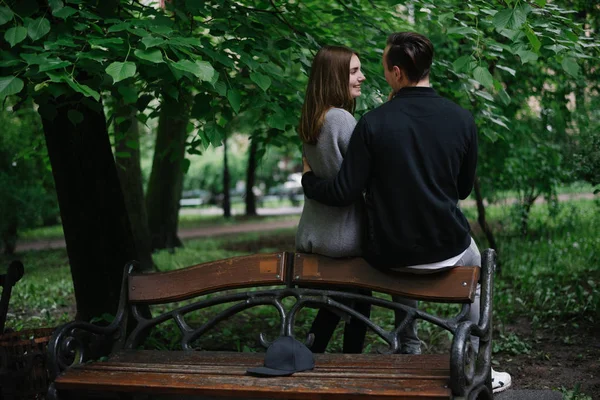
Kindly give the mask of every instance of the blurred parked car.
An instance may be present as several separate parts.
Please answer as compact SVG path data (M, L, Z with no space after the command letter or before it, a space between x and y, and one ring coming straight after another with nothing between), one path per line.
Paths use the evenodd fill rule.
M197 189L186 191L182 191L182 196L180 202L180 207L196 207L210 203L211 193L205 190Z
M289 176L287 181L282 184L272 187L268 190L268 194L269 195L265 196L265 200L279 200L279 201L287 199L291 201L292 205L297 206L301 203L304 199L303 189L301 183L301 174L293 174Z
M230 200L231 204L240 203L245 202L246 192L244 187L239 186L230 190ZM219 193L211 196L211 204L214 204L221 208L224 196L223 193ZM263 199L263 192L257 187L253 187L253 192L255 196L255 199L257 206L261 206Z

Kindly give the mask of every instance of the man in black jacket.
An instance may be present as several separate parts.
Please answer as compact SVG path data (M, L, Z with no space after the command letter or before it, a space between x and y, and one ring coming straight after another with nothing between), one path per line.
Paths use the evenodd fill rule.
M389 101L364 115L357 124L338 175L332 180L317 178L305 161L305 172L302 179L305 196L331 206L347 206L359 199L366 188L365 198L368 218L368 228L365 259L378 268L405 268L416 273L433 272L460 265L481 263L478 249L471 237L469 223L458 206L459 199L465 199L473 188L477 159L477 129L471 113L453 102L438 95L429 85L429 74L434 52L432 43L425 36L410 31L390 35L382 58L386 80L393 90ZM401 345L404 353L420 353L420 345L414 323L404 334L411 339ZM502 390L510 386L510 374L493 372L493 379L497 382L502 381ZM398 298L393 300L416 307L416 302ZM396 312L396 324L400 323L404 317L402 312ZM473 304L473 318L478 318L478 304Z

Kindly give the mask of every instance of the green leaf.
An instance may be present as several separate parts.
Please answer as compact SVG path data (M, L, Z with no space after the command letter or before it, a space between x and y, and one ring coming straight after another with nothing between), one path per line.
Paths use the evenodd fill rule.
M215 72L211 64L205 61L196 60L195 62L188 60L182 60L170 64L175 68L187 72L191 73L198 78L203 81L210 81L212 78Z
M227 98L232 107L232 108L236 114L239 112L240 107L241 97L240 93L236 90L234 89L230 89L227 94Z
M37 92L44 89L49 86L49 83L47 82L41 82L43 83L36 84L34 87L34 91Z
M118 88L118 92L123 96L124 102L125 104L129 104L136 103L138 99L138 93L136 88L135 87L127 86L120 85Z
M52 42L45 42L44 45L47 46L50 44L53 46L57 46L72 47L76 48L80 46L76 45L72 39L68 37L59 37L56 41Z
M490 121L494 123L507 129L509 129L509 127L501 120L496 118L490 117L489 120Z
M52 15L58 18L64 19L65 20L69 17L78 12L76 9L67 6L53 12Z
M535 0L536 4L540 7L542 8L545 7L547 1L545 0Z
M173 66L173 63L168 63L168 66L173 75L177 81L183 76L183 72Z
M134 76L136 72L136 67L135 63L131 62L113 62L107 67L105 71L113 78L113 82L116 83L123 80Z
M35 41L45 36L50 30L50 23L47 19L42 17L35 20L28 20L26 23L29 37L34 41Z
M90 39L89 42L92 45L101 46L105 47L104 46L112 44L121 45L119 44L124 44L124 40L120 38L107 38L105 39Z
M214 87L217 92L220 96L225 96L227 92L227 87L225 83L221 81L219 81L214 84Z
M469 62L473 60L472 56L470 55L466 55L468 56L463 56L454 61L453 65L453 69L457 72L461 72L466 67Z
M510 68L502 65L496 65L496 68L507 72L513 76L517 75L516 74L516 70Z
M554 44L552 45L543 47L555 52L555 54L557 54L563 51L569 49L566 46L558 44Z
M454 34L458 35L463 36L470 34L475 35L477 34L477 32L474 28L470 27L452 27L447 30L448 35L449 34Z
M91 97L98 101L100 97L99 93L88 86L77 82L73 80L70 76L64 76L60 79L65 82L75 91L82 94L87 97ZM51 73L45 72L49 75Z
M528 8L520 4L513 9L509 8L498 12L494 16L492 20L494 27L498 30L506 28L514 30L519 29L527 21Z
M489 71L486 67L481 66L477 66L473 71L473 75L475 79L485 87L491 90L494 86L493 78Z
M527 25L525 29L525 33L529 41L533 48L536 53L540 51L539 50L541 46L541 41L540 41L535 33L529 25Z
M157 46L164 43L165 41L164 39L156 37L145 37L140 41L145 45L146 49Z
M8 60L0 60L0 67L9 67L13 66L18 65L22 62L21 61L17 59L10 59Z
M53 72L46 72L46 74L50 79L53 82L59 83L61 82L65 82L67 81L67 77L64 71L55 71Z
M9 7L0 7L0 25L2 25L12 20L14 16L14 14Z
M59 59L60 58L57 58L53 59L46 59L44 62L40 63L39 70L39 72L43 72L56 69L62 68L68 66L72 64L71 62Z
M285 130L286 124L285 115L284 115L280 112L275 112L275 113L268 116L266 121L269 126L269 127L280 130Z
M494 98L487 92L479 90L475 90L474 93L476 95L490 101L494 101Z
M575 59L570 57L566 57L562 60L561 64L565 72L574 77L578 77L579 76L580 68Z
M503 89L498 92L500 100L506 105L509 105L511 101L511 99L507 92Z
M19 26L18 27L14 27L7 30L4 36L5 40L13 47L18 43L24 40L27 36L27 29L23 27Z
M514 52L520 57L522 64L524 64L530 62L536 61L538 59L538 55L536 53L526 50L521 50Z
M88 11L84 9L82 9L78 11L81 16L87 19L96 20L101 20L103 19L99 16Z
M271 79L267 76L263 74L257 72L253 72L251 73L250 74L250 79L259 86L265 93L270 86L272 82Z
M24 82L20 79L16 77L12 76L8 76L4 77L0 77L0 102L7 96L19 93L24 87Z
M46 62L48 53L38 54L25 53L20 55L28 64L29 65L41 64L45 62Z
M565 33L568 39L569 39L574 42L576 42L580 39L579 38L573 31L569 30L568 29Z
M208 138L210 143L215 147L218 147L222 145L222 141L224 137L224 130L213 121L206 123L204 127L204 132Z
M158 49L155 49L151 50L135 50L134 52L135 56L141 59L155 63L160 63L164 62L161 51Z
M146 31L145 29L139 28L128 28L127 31L137 36L144 37L146 37L150 35L150 32Z
M54 13L64 7L64 4L62 0L48 0L48 3L51 9L52 13Z
M107 32L111 33L114 32L118 32L123 31L128 29L131 25L129 22L121 22L123 23L118 23L113 25L108 28Z
M84 118L83 114L76 110L73 109L69 110L67 114L69 119L73 125L76 125L82 122Z
M165 35L167 35L172 32L172 29L167 26L161 25L151 25L147 28L154 33Z
M515 42L522 33L520 30L502 29L498 29L497 31L503 36L507 37L509 39L514 42Z

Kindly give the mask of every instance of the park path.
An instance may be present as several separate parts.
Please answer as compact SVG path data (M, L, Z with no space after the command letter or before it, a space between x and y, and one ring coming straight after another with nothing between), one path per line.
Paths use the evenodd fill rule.
M178 233L180 238L184 239L223 235L248 232L265 231L295 227L298 223L298 219L292 219L288 220L259 222L246 222L233 225L223 225L203 226L195 228L188 228L180 229ZM46 240L23 241L17 242L16 251L18 253L25 251L65 248L65 239L48 239ZM303 207L285 207L276 209L258 209L258 214L262 216L283 215L300 215ZM589 193L580 193L578 194L562 194L558 196L559 201L563 201L583 199L593 199L595 194ZM216 211L210 209L203 212L203 209L181 209L182 214L210 214L214 215ZM475 201L471 200L461 201L461 207L469 207L475 205ZM508 205L515 203L517 199L505 199L499 203ZM535 203L541 203L545 202L544 198L539 198Z

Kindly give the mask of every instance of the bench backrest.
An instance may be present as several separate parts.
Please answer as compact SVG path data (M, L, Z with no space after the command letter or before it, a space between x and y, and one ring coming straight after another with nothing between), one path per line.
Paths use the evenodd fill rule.
M129 278L129 301L137 303L148 303L157 304L184 300L201 295L228 289L261 286L286 285L286 252L235 257L196 265L173 271L143 274L132 274Z
M327 286L365 288L380 292L418 299L441 302L464 303L472 303L479 275L479 267L457 267L447 271L433 274L419 275L401 272L384 272L372 267L363 258L352 258L336 259L314 254L280 252L237 257L205 263L174 271L144 274L132 274L129 278L129 302L156 304L184 300L201 295L228 289L262 286L284 285L289 286Z
M335 259L312 254L295 253L294 262L294 270L292 283L304 285L340 285L344 286L369 289L380 292L428 301L460 303L468 303L473 301L474 296L479 276L480 268L472 266L458 267L438 273L428 274L416 274L404 272L384 271L372 267L362 258Z

